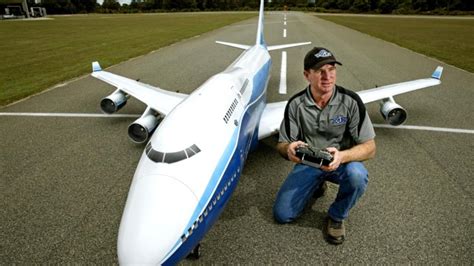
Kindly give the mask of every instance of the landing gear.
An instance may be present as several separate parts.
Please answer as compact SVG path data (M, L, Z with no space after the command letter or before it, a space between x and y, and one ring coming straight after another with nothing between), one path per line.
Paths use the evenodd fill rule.
M188 254L186 258L188 259L195 260L199 259L201 254L200 253L200 244L196 244L198 245Z

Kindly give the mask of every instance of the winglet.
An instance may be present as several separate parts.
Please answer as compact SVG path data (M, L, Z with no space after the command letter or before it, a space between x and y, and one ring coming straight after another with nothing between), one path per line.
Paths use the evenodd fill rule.
M443 71L443 67L442 66L438 66L433 73L431 77L435 79L441 80L440 79Z
M99 62L96 61L92 63L92 71L95 72L101 71L102 69L99 63Z

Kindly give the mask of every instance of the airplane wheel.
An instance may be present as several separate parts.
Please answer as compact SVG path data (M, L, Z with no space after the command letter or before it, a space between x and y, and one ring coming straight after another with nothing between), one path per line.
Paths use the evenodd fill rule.
M200 253L200 244L199 244L188 254L187 258L192 260L196 260L199 259L201 254Z

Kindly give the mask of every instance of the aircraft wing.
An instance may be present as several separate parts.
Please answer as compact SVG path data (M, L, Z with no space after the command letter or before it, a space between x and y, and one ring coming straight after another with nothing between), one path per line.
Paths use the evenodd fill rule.
M188 95L179 93L167 91L150 85L143 83L118 75L102 70L98 62L93 62L92 65L93 69L92 76L114 86L120 90L144 103L152 109L164 115L166 115Z
M410 81L394 84L379 87L361 91L356 92L361 98L364 103L368 103L373 102L379 100L386 99L397 95L416 90L441 84L440 78L444 67L438 66L430 78L421 79Z
M357 92L365 104L379 100L388 99L396 95L432 86L438 85L441 83L440 79L444 67L438 66L430 78L421 79L384 86ZM280 102L272 103L267 104L260 119L259 130L259 134L258 138L261 139L265 138L278 132L280 127L281 122L282 122L287 101Z
M262 139L272 135L279 131L280 125L283 119L285 107L286 107L287 101L283 101L281 102L271 103L267 104L265 108L261 117L259 125L258 138Z

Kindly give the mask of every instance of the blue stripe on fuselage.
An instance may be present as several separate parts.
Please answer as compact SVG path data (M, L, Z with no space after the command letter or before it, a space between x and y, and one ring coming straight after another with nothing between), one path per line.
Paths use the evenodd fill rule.
M271 68L271 59L269 59L255 75L253 79L253 85L254 89L252 92L252 94L249 102L254 102L258 96L259 97L266 90L266 86L265 86L268 80L270 68Z
M175 264L190 253L193 248L203 237L217 219L224 208L236 186L249 151L251 144L253 134L258 134L257 129L259 121L264 109L266 100L265 96L269 73L271 65L271 60L268 60L256 74L253 79L254 88L252 93L251 100L244 113L239 127L236 128L230 141L217 166L206 189L197 206L195 211L186 228L191 228L195 223L196 225L183 243L180 238L173 249L174 253L162 264ZM202 221L196 223L201 217ZM186 231L182 234L187 234L190 232ZM207 213L206 217L203 213Z
M237 136L240 136L239 141L240 143L243 129L248 129L248 125L243 126L241 122L240 127L236 128L231 139L218 164L212 176L211 180L207 186L205 191L194 212L191 219L188 223L187 229L193 224L195 220L202 211L206 203L208 204L209 198L208 196L214 191L223 174L232 155L235 151L234 149L236 145ZM249 113L249 108L253 108L250 105L259 104L254 102L265 93L265 84L267 81L266 77L268 77L269 69L271 65L271 59L261 67L261 68L256 74L253 79L253 83L254 87L251 98L250 103L244 113ZM256 117L260 118L261 114L260 112ZM263 100L265 103L265 96ZM247 133L247 130L243 131Z

